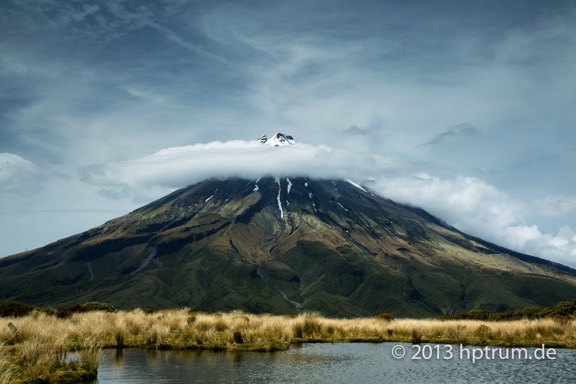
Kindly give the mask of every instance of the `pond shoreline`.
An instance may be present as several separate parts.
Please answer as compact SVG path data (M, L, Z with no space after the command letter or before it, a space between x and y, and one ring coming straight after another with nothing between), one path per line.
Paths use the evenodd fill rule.
M66 382L72 375L86 376L97 373L99 350L104 349L140 348L150 350L194 350L270 352L288 350L292 344L311 343L384 343L389 342L418 344L423 343L500 347L539 347L576 349L576 319L548 319L504 321L464 320L365 318L343 319L329 319L314 313L286 316L264 314L258 315L235 311L227 313L204 313L186 309L178 309L149 312L137 310L112 312L98 311L72 314L64 319L36 311L24 317L0 318L0 367L4 367L0 376L0 382L11 374L13 380L7 382L26 383L39 378L54 382ZM77 351L81 357L78 362L62 364L62 357L71 351Z

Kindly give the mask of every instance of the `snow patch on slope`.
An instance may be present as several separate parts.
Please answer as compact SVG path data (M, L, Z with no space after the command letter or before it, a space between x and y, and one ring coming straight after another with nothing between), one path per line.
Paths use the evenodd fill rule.
M313 208L315 212L318 212L316 208L315 204L313 200L313 193L308 190L308 195L312 203ZM304 184L307 189L308 189L309 183L306 181Z

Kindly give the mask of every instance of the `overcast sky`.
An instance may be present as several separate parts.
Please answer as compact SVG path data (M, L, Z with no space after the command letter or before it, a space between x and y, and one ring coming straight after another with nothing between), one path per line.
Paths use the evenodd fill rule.
M461 230L507 247L576 267L576 19L576 2L559 0L397 1L284 0L242 1L3 0L0 4L0 256L21 252L97 226L181 187L211 176L257 176L262 173L354 178L393 200L419 205ZM278 132L290 133L299 144L289 148L264 147L252 140Z

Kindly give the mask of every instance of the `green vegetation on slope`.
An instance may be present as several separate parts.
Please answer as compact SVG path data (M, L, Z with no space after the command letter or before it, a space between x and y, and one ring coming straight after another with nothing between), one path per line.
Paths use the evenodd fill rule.
M565 301L558 303L553 306L548 306L532 307L520 310L510 311L491 312L487 310L475 310L448 315L443 315L440 319L447 320L461 320L465 319L474 320L501 321L519 320L526 319L532 320L550 318L561 320L565 320L576 319L576 299L569 301Z
M90 301L106 301L121 309L191 307L206 311L240 310L253 313L298 314L311 310L332 317L372 316L384 312L400 316L420 318L473 310L502 311L549 305L576 297L576 270L510 251L459 232L419 209L399 205L342 181L291 179L290 190L286 179L261 178L256 191L255 181L236 179L208 180L175 192L129 214L82 233L29 252L0 259L0 300L16 300L42 306L61 306Z

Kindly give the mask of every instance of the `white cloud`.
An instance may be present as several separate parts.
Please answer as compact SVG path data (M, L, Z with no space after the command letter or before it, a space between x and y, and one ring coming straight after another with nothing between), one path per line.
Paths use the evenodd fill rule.
M543 233L534 225L530 227L521 226L508 228L507 238L518 240L519 245L518 249L526 253L538 256L570 266L576 267L576 233L574 229L569 226L564 226L559 229L556 234L551 234Z
M515 199L493 186L477 178L459 176L453 179L442 179L426 174L420 174L410 177L386 178L375 179L371 186L372 189L387 197L400 202L407 203L421 207L462 231L517 251L541 257L576 267L576 233L573 228L566 226L561 227L556 234L543 233L537 225L528 223L531 206Z
M274 147L262 144L256 140L251 141L235 140L224 142L218 141L181 147L167 148L148 156L136 160L105 164L88 168L84 172L85 180L96 185L122 187L135 190L142 188L157 187L177 188L211 177L222 177L237 176L256 179L264 175L281 175L304 176L327 178L334 177L342 178L369 177L376 169L380 173L391 172L401 168L410 167L410 164L391 160L380 156L363 154L343 149L334 149L327 146L296 143L288 147Z
M0 153L0 191L5 191L19 193L28 193L34 190L34 187L41 177L38 166L31 162L17 155L10 153Z
M477 178L460 176L453 179L441 179L425 173L421 173L409 177L387 178L377 178L371 187L382 195L397 201L423 207L453 225L458 227L463 226L478 233L485 230L485 226L489 222L491 227L497 227L501 228L522 221L523 211L521 204L513 200L505 193Z

